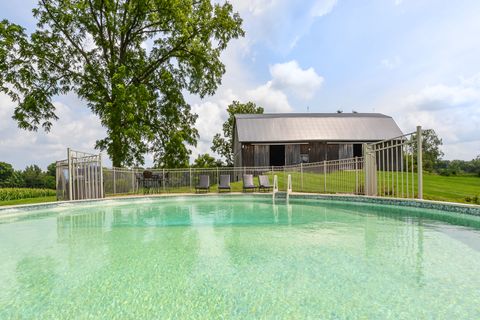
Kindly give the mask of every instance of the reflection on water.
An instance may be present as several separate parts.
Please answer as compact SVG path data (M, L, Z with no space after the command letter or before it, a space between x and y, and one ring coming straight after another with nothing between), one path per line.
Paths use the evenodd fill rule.
M480 262L478 220L447 213L412 209L324 202L292 201L288 204L261 199L219 201L214 198L115 203L108 206L92 205L67 209L47 215L0 225L0 300L0 318L44 318L99 317L152 318L159 314L167 318L206 318L213 317L236 318L306 318L384 318L388 315L397 318L447 317L452 318L475 318L479 313ZM446 306L444 302L454 297L460 302Z

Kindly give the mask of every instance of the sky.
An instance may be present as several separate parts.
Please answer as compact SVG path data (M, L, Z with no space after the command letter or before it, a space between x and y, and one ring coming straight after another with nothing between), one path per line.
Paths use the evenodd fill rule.
M234 99L243 102L252 101L265 108L265 112L353 112L378 112L392 116L404 133L413 132L418 124L425 129L434 129L443 140L444 158L470 160L480 154L480 1L476 0L308 0L298 1L276 0L235 0L231 2L244 21L245 37L231 42L221 58L227 68L221 85L213 96L204 97L186 96L193 109L199 116L196 126L201 136L196 147L192 148L192 158L206 152L213 154L210 149L213 134L221 131L222 123L227 119L226 108ZM59 118L50 133L25 131L18 128L12 116L15 105L5 95L0 95L0 161L10 162L17 170L34 163L44 168L51 162L66 158L66 147L88 152L99 152L94 149L95 141L106 136L100 122L74 94L54 98ZM35 23L31 13L36 0L0 1L0 19L7 19L33 30ZM146 165L152 165L151 155L146 156Z

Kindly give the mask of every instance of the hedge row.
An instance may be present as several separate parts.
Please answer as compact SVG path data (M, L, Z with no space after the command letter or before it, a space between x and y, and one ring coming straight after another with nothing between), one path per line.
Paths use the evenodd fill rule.
M0 201L14 200L19 199L33 198L51 196L56 196L56 191L51 189L47 189L25 188L0 188Z

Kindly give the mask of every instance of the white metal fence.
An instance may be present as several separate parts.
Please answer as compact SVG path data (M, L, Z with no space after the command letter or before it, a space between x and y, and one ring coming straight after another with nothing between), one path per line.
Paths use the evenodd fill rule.
M274 176L278 177L278 190L286 192L288 176L291 177L292 192L355 194L375 196L403 198L422 198L422 153L416 150L422 150L422 131L419 126L416 132L363 146L363 157L344 159L277 167L273 166L255 167L236 167L165 169L102 168L100 156L68 150L68 160L57 161L57 191L58 199L76 199L99 198L106 196L138 194L181 193L194 192L201 175L208 175L211 184L210 191L217 192L221 175L230 175L231 191L238 192L243 190L243 174L250 174L254 176L267 175L273 186Z
M165 169L150 169L104 168L104 189L106 195L114 195L144 193L173 193L194 192L201 175L208 175L211 185L211 190L216 192L221 175L230 175L232 191L242 191L242 180L244 174L251 174L255 177L262 175L269 176L270 183L273 184L273 176L277 175L278 179L279 191L286 191L288 175L291 175L293 192L363 194L364 175L363 168L363 157L354 158L277 167L273 166L257 167L241 167L235 168L229 167L207 168ZM255 183L259 183L255 178Z
M103 177L101 155L96 155L78 151L67 149L67 159L63 160L57 161L56 166L56 187L58 200L70 200L104 198Z
M417 131L387 140L371 144L364 145L365 168L366 183L365 181L365 194L375 196L401 198L423 198L422 145L423 133L421 127L417 127Z

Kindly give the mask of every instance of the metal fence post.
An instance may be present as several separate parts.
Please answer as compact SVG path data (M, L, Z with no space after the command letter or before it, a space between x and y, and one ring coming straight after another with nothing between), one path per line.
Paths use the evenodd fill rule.
M103 167L101 153L99 155L100 176L100 198L104 198L104 191L103 174Z
M192 189L192 169L190 166L189 171L189 186L191 192Z
M163 167L162 171L162 175L163 179L162 180L163 188L163 192L165 192L165 185L166 181L165 170Z
M357 191L359 191L358 184L358 157L355 157L355 192L356 194L360 193Z
M326 172L327 174L326 166L326 162L324 159L323 163L323 167L324 181L324 193L326 193L327 185L327 181Z
M376 151L374 150L372 145L367 144L363 144L364 163L365 185L365 195L370 196L377 196L377 177L376 156ZM384 163L382 163L383 168Z
M74 200L72 199L73 195L72 189L73 187L73 172L72 168L71 155L70 148L67 148L67 155L68 169L69 187L69 192L68 190L69 196L69 200Z
M132 169L132 188L134 194L135 192L135 172L133 167Z
M417 126L417 167L418 195L418 199L423 199L423 167L422 154L423 150L422 141L422 130L421 126Z
M115 167L113 167L113 193L116 194L116 180Z
M300 167L301 179L301 190L303 193L303 163L300 163Z

